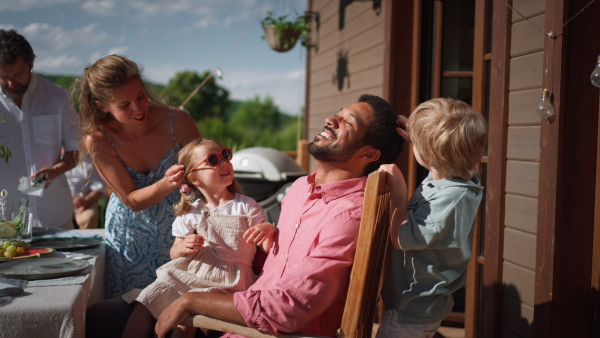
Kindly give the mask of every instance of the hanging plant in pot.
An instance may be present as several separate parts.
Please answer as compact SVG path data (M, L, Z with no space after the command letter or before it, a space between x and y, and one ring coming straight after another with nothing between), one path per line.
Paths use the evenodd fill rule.
M288 15L283 15L275 18L271 12L267 12L267 16L260 21L265 34L262 39L266 39L270 47L274 50L280 52L286 52L292 49L300 39L302 45L308 48L315 47L317 46L315 44L311 44L310 37L310 24L307 16L298 16L293 20L288 18Z

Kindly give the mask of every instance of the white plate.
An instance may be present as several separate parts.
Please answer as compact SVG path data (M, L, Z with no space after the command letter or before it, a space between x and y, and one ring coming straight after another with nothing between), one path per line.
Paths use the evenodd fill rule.
M68 276L76 274L86 269L90 264L86 261L63 258L38 258L36 259L31 259L15 261L11 261L0 264L0 276L8 278L14 278L30 280L45 279L55 278Z

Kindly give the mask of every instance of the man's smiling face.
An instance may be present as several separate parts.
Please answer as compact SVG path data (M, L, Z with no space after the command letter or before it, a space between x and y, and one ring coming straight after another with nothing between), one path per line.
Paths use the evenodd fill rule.
M325 120L326 124L320 134L316 135L313 141L309 144L308 151L316 160L326 162L345 162L351 159L358 149L364 145L362 138L367 128L367 125L373 117L373 110L369 104L362 102L358 102L341 109L336 115Z

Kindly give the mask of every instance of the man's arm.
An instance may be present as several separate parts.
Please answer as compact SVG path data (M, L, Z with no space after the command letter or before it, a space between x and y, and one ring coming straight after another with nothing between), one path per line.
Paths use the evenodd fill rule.
M62 159L55 164L51 167L43 168L37 171L30 176L35 177L43 173L47 173L47 182L44 188L48 188L52 180L69 170L74 168L77 164L78 151L68 151L63 155Z
M158 319L155 327L155 331L159 338L165 337L166 333L181 323L191 314L198 314L210 316L210 317L241 325L245 325L245 320L234 304L232 294L221 294L206 292L190 292L181 296L163 311Z

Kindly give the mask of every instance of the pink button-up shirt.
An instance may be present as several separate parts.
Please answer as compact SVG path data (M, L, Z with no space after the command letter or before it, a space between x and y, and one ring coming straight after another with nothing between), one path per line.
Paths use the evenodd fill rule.
M360 222L366 177L352 179L320 185L314 184L315 172L306 177L299 178L293 185L283 200L281 213L273 247L256 282L246 291L234 293L234 302L249 327L277 334L281 332L302 332L334 337L340 325L345 303L348 283L355 252Z

